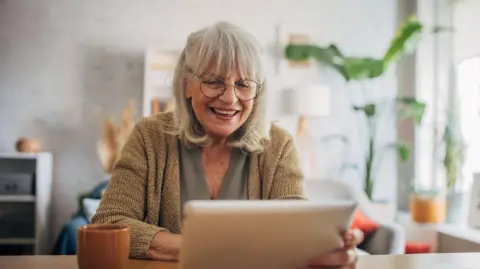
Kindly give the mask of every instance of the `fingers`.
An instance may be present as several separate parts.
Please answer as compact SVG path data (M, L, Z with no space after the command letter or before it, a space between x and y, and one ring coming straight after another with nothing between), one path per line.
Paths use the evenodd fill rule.
M355 264L358 258L355 248L350 249L346 249L333 252L325 254L321 256L310 261L309 265L314 267L317 266L334 267L338 267L342 268L342 266L348 266L352 264Z
M345 248L350 248L355 247L361 243L364 239L364 233L357 229L352 229L354 230L348 230L348 231L344 233L343 237Z

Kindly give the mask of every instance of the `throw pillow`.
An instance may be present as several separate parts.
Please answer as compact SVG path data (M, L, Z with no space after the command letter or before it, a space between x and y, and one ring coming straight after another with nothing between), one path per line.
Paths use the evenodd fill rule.
M89 222L91 222L91 220L95 214L97 209L99 205L101 200L100 199L84 198L83 201L83 205L84 213Z
M405 250L405 254L421 254L430 253L431 251L431 245L427 244L428 243L423 243L407 242L406 245Z
M371 220L361 211L357 208L355 212L354 213L351 229L357 229L363 232L365 236L367 236L371 234L377 229L379 225Z

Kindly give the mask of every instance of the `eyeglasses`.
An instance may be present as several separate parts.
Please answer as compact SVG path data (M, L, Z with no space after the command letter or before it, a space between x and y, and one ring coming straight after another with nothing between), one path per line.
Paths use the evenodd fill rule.
M220 96L224 93L228 86L224 81L219 78L200 78L194 73L191 75L199 82L201 91L205 96L211 98L215 98ZM251 80L239 80L234 83L234 90L235 94L239 100L246 101L252 100L257 96L261 86L258 82Z

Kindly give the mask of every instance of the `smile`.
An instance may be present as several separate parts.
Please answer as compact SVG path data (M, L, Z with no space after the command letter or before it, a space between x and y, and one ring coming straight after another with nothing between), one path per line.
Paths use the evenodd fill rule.
M216 115L222 117L232 117L239 113L240 112L239 110L227 109L217 108L209 107L210 110Z

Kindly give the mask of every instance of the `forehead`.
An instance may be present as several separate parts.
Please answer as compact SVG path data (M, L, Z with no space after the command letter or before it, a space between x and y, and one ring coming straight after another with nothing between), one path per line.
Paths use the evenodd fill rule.
M216 57L214 57L209 60L204 58L204 61L199 61L202 63L209 63L207 64L201 64L196 68L195 73L202 77L216 77L224 79L231 79L235 80L244 79L253 79L256 77L255 73L256 73L251 63L245 62L240 62L235 59L219 59Z
M216 43L204 43L194 54L196 59L194 61L193 67L196 74L201 76L209 74L225 78L232 77L246 79L256 79L260 70L260 65L258 51L253 45L243 43L239 40L229 40L229 42L225 41Z
M243 75L235 69L228 72L222 72L215 67L212 67L207 70L201 74L199 74L199 76L207 78L217 78L227 80L234 80L249 79L248 75Z

